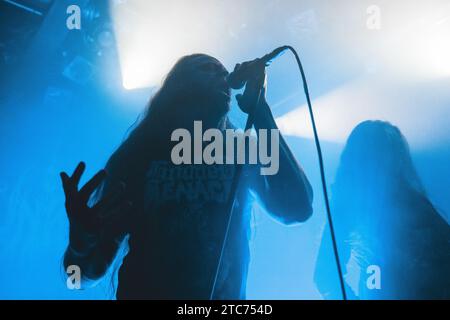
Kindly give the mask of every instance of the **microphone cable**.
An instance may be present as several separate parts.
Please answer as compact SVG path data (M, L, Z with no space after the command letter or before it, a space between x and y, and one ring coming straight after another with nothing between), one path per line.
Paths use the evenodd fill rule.
M335 234L332 218L326 183L325 171L324 167L323 158L321 147L314 116L307 82L305 73L302 64L298 55L295 49L291 46L283 46L292 52L295 57L299 70L301 74L304 91L306 98L311 121L318 158L320 171L321 181L324 199L326 208L327 218L330 230L332 240L334 256L338 271L340 286L343 300L347 300L347 298L339 256Z

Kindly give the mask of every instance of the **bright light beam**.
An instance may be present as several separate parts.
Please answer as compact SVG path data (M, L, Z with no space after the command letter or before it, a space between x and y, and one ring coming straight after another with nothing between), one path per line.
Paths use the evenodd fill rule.
M449 144L450 130L447 122L450 117L450 94L446 88L450 85L450 81L437 81L433 83L405 83L404 79L392 79L388 82L382 82L366 77L347 84L312 102L319 134L319 138L330 141L344 143L353 128L362 121L371 119L386 120L399 127L405 135L412 147L417 148L429 147L440 143ZM309 138L313 138L307 107L303 105L276 119L278 125L283 134Z

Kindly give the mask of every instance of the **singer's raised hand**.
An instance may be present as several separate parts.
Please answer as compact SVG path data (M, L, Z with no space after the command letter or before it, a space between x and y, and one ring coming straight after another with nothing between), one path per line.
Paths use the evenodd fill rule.
M77 226L76 228L87 234L96 235L104 228L114 223L126 212L131 208L131 202L125 200L124 196L125 184L119 184L115 191L105 197L99 202L92 207L87 206L89 199L95 190L104 180L107 174L105 170L101 170L92 177L84 186L79 189L78 186L82 175L85 169L85 162L80 162L70 178L66 172L61 172L60 174L65 195L65 206L67 214L71 227Z

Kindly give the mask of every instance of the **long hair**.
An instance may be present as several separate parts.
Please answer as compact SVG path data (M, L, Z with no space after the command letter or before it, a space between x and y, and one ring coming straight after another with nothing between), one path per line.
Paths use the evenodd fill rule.
M356 188L364 187L368 182L377 182L382 183L387 181L389 185L395 184L401 187L405 187L419 192L423 192L423 188L415 168L412 160L408 143L403 135L398 128L388 122L377 120L368 120L359 124L354 128L349 137L341 156L339 168L338 168L333 189L337 192L346 190L339 187L343 184L350 182Z
M388 122L377 120L369 120L361 123L354 128L349 137L342 153L332 190L332 205L339 215L342 221L366 224L368 220L373 221L377 218L370 215L370 209L383 210L382 205L388 205L392 202L410 197L417 198L429 203L423 187L413 163L407 141L398 128Z
M166 76L159 90L153 95L140 118L133 126L125 139L109 159L105 167L107 174L105 181L96 191L91 199L92 204L99 201L119 184L124 184L126 197L133 203L132 210L123 222L122 227L130 231L136 218L142 213L144 192L145 174L148 165L151 160L167 148L167 139L172 129L177 126L176 119L189 100L198 99L197 92L189 80L191 70L189 67L193 59L203 56L208 56L204 54L192 54L179 59ZM128 248L127 241L123 241L125 233L117 236L117 240L120 249L108 273L111 277L112 291L116 290L115 283L122 258L126 255ZM227 117L226 122L227 126L232 126Z

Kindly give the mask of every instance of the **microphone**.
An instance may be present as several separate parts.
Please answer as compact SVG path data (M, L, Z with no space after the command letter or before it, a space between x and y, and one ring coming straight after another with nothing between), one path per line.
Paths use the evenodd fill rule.
M276 58L288 48L288 46L277 47L276 49L260 58L253 60L244 62L241 64L237 64L232 72L227 76L226 80L229 86L233 89L241 89L252 75L255 71L262 67L266 67Z

